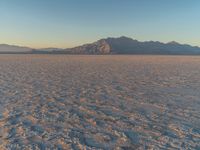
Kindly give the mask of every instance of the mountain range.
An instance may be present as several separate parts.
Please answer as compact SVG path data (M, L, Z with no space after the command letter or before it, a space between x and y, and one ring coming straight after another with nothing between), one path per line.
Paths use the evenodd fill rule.
M38 54L92 54L96 55L101 54L142 54L163 55L200 55L200 47L188 45L186 44L180 44L174 41L167 43L163 43L156 41L149 41L143 42L136 40L123 36L122 37L116 38L108 38L99 40L93 43L87 44L82 45L77 47L63 49L55 48L33 49L28 47L12 46L13 45L0 44L0 53L19 53Z

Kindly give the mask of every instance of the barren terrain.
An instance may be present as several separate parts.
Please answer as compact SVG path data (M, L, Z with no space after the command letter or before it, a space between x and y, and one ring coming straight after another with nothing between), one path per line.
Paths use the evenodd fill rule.
M11 150L20 149L72 149L76 150L87 149L110 149L121 150L144 149L200 149L200 57L190 56L92 56L42 55L0 55L0 149L7 149Z

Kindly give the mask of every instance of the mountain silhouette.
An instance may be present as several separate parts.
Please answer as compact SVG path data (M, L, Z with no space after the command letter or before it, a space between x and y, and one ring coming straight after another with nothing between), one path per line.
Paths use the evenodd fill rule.
M3 52L23 52L37 54L47 53L48 54L142 54L163 55L200 55L200 47L187 45L188 44L180 44L174 41L167 43L163 43L156 41L149 41L143 42L136 40L123 36L122 37L116 38L108 38L99 40L93 43L87 44L86 44L72 48L63 49L53 48L37 49L33 49L25 47L12 46L6 45L0 45L0 53Z
M195 55L200 54L200 47L192 47L194 46L180 44L174 41L167 43L156 42L152 41L142 42L123 36L122 37L116 38L112 38L102 39L96 42L89 44L87 44L73 48L68 49L64 50L66 53L77 54L156 54L175 55Z

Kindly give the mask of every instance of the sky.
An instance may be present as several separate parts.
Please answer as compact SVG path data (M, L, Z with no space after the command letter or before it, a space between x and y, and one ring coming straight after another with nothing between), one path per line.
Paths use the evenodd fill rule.
M73 47L82 44L93 42L101 38L125 36L142 41L151 41L149 40L165 42L174 41L190 44L196 46L200 46L200 0L0 0L0 43L24 46L28 46L34 48L55 47L64 48Z

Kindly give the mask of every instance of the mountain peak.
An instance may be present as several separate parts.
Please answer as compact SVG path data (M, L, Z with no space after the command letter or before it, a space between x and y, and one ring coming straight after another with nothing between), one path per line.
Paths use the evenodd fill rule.
M130 40L134 40L132 38L124 36L122 36L117 39L123 39Z
M125 36L122 36L118 37L109 37L104 40L120 40L129 41L133 41L133 39Z
M179 45L179 43L175 41L170 41L172 42L168 42L167 44L178 45Z

